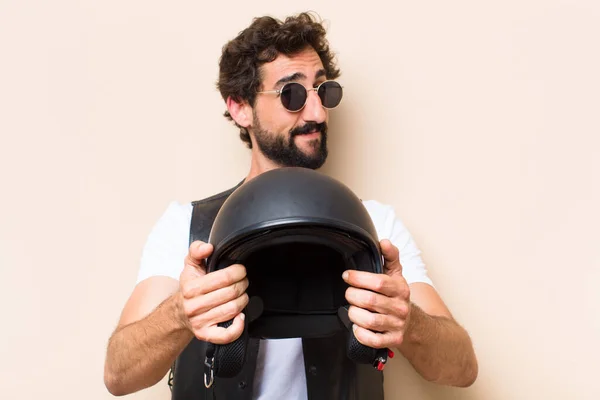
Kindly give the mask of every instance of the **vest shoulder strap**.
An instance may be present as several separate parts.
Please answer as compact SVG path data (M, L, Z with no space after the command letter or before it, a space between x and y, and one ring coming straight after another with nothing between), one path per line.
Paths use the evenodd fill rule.
M193 207L190 227L189 244L197 240L200 240L204 242L208 241L211 229L217 214L226 199L244 182L242 181L232 188L204 199L191 202Z
M204 381L204 366L203 362L206 351L207 343L194 338L176 359L169 374L168 384L171 389L171 399L176 400L193 398L198 400L202 399L227 398L245 400L250 400L252 395L252 384L258 353L259 341L255 339L249 340L248 360L242 372L234 378L222 379L215 379L214 385L209 389L205 388ZM189 244L197 240L208 242L213 223L221 207L227 199L244 181L241 181L234 187L204 199L191 202L193 208L189 236Z

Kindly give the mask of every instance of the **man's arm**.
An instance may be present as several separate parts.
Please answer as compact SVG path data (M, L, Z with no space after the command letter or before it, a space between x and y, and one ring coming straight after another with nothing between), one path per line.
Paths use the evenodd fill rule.
M129 394L154 385L164 377L177 356L193 338L193 334L184 323L178 282L170 277L150 277L136 286L124 309L117 328L109 340L106 358L104 376L105 384L110 393L117 396Z
M217 344L231 343L241 335L244 327L242 311L248 302L246 270L243 266L235 264L207 275L204 261L212 252L212 246L198 241L190 246L179 281L168 277L157 276L146 279L137 285L125 306L117 328L109 340L106 357L104 379L107 389L114 395L126 395L154 385L163 378L177 357L194 337ZM226 328L217 325L232 318L234 322Z
M349 270L343 274L343 278L350 286L345 295L350 304L349 317L353 324L354 334L360 343L375 348L396 348L408 359L418 373L429 381L452 386L466 387L474 383L478 373L478 365L470 338L466 331L455 322L447 308L433 287L424 283L414 283L409 286L402 274L402 266L399 259L399 250L388 240L381 240L381 247L384 258L384 274L374 274L363 271Z
M410 285L411 311L402 342L398 349L418 372L426 379L436 383L461 387L467 387L473 384L478 374L478 364L469 335L454 319L434 288L424 283L414 283Z

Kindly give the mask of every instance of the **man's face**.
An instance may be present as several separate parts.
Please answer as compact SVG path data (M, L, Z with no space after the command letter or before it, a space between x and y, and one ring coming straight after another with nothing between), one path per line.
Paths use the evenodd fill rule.
M279 97L276 93L263 93L257 95L253 113L253 121L250 130L254 137L255 143L264 156L281 166L292 166L319 169L324 163L328 154L326 141L327 131L328 112L322 105L320 99L315 91L309 91L307 100L303 110L296 112L291 112L284 108ZM262 69L262 91L281 89L286 82L297 82L308 88L316 87L322 82L326 80L325 72L321 61L316 52L311 48L291 57L280 55L272 62L264 65Z

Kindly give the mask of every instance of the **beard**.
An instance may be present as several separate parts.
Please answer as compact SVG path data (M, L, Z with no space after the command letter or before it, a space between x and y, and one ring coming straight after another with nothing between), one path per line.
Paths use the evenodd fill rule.
M327 125L325 122L318 124L314 122L309 122L302 126L293 129L285 136L270 132L262 128L256 114L254 114L253 121L253 129L257 145L261 152L269 159L280 166L285 167L301 167L315 170L321 167L325 162L328 155L327 142ZM313 154L307 154L300 149L296 144L294 140L296 136L308 133L315 130L320 132L320 139L313 140L308 143L313 150Z

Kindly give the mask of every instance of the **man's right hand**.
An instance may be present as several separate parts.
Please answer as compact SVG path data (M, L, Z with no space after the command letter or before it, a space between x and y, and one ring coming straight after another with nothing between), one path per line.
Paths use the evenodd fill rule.
M248 303L249 298L246 292L248 285L245 266L238 264L232 265L224 269L207 274L204 260L213 252L213 245L199 241L195 241L190 245L188 254L185 259L185 264L179 280L180 284L182 319L184 323L195 335L200 340L216 344L226 344L234 341L242 335L245 315L241 312ZM228 328L218 327L219 323L228 321L233 319L233 323Z

